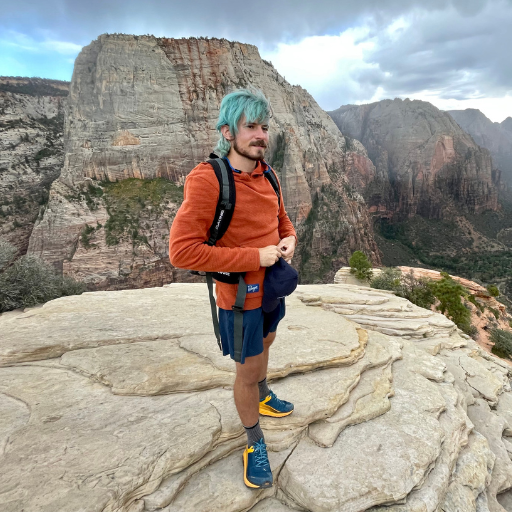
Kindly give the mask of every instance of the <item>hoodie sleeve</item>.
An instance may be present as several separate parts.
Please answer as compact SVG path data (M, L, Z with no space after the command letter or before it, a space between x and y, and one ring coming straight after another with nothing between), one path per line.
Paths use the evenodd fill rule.
M209 246L204 243L209 237L209 232L216 210L219 192L219 185L214 173L211 173L211 178L204 173L199 174L193 170L186 179L184 190L184 200L176 215L170 230L169 253L171 264L177 267L200 271L233 272L239 272L254 271L260 269L260 258L258 248L225 247Z

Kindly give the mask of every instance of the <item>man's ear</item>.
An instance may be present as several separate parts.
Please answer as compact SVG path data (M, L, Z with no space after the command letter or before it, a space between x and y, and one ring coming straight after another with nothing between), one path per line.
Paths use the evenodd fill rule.
M226 140L230 141L234 140L234 137L231 132L228 125L222 125L220 129L221 133L224 137Z

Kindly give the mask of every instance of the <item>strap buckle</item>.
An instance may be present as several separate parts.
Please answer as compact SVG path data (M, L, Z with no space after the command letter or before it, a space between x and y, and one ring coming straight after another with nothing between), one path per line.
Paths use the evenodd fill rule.
M236 305L232 305L232 310L239 313L243 313L244 309L243 311L243 306L238 306L235 304Z
M195 275L199 276L204 277L206 276L206 272L192 270L188 270L189 274Z

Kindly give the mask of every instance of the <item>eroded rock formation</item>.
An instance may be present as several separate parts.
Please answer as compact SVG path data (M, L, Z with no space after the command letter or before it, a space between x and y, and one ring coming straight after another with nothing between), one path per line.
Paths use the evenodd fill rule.
M271 352L269 374L275 392L295 403L295 413L285 418L261 418L276 483L272 489L253 491L243 485L241 453L246 439L232 400L233 362L220 354L213 337L205 284L174 284L161 288L92 293L58 299L39 308L0 315L0 494L3 512L37 511L132 512L154 511L177 512L285 512L290 510L356 512L507 512L512 498L512 369L461 334L447 318L427 310L421 319L415 306L386 292L347 285L301 286L287 301L287 312Z
M507 128L507 119L501 123L493 122L489 119L478 109L468 109L464 110L455 110L447 111L459 125L464 130L471 135L477 144L489 150L492 156L494 166L498 168L501 172L502 180L510 186L512 186L512 131Z
M347 105L329 113L343 133L362 142L376 168L376 178L363 190L371 210L386 215L397 213L408 216L418 214L427 218L443 218L450 211L477 213L498 208L499 172L493 170L489 151L478 146L469 135L460 128L449 115L426 102L395 99L359 106Z
M356 249L364 249L375 262L380 258L372 236L372 228L363 198L351 188L348 177L356 176L363 181L375 171L361 144L343 137L333 122L304 89L289 85L269 63L262 60L256 47L218 39L160 39L149 37L103 35L84 48L76 59L65 121L65 162L60 178L52 188L48 207L34 228L29 251L62 266L66 273L79 274L95 286L104 287L108 279L120 281L129 274L136 283L140 269L152 269L160 263L164 282L172 279L171 268L162 264L167 258L166 244L162 242L163 232L170 224L179 202L176 198L163 197L164 208L156 219L147 208L143 213L144 220L126 228L116 242L101 229L110 229L111 207L100 197L91 198L90 186L97 189L101 182L132 179L169 179L179 187L187 174L197 163L206 159L216 143L217 137L214 127L221 99L227 92L251 84L264 90L272 102L270 161L280 175L286 206L292 220L301 231L300 254L307 256L296 262L314 277L326 278ZM95 268L89 272L90 248L82 243L81 234L85 228L94 247Z
M69 83L50 80L0 77L0 235L18 248L20 255L27 251L30 236L33 226L41 208L46 204L51 183L58 177L64 160L63 139L64 104L68 91Z
M323 306L336 308L337 312L367 327L381 331L385 326L384 320L376 320L375 316L387 318L391 307L396 307L394 330L386 332L391 335L401 331L404 336L419 338L425 335L428 324L437 325L437 332L430 330L427 336L436 336L441 325L435 304L432 308L433 314L427 310L413 305L403 299L390 294L387 303L383 306L369 308L366 304L362 306L352 305L344 307L335 303ZM490 341L490 330L496 328L507 331L512 331L512 317L508 312L506 306L494 298L486 288L472 281L456 276L450 276L459 283L474 297L481 308L468 301L464 301L465 306L471 311L471 324L476 328L475 339L481 348L490 353L494 344ZM366 290L364 294L371 295L375 290L379 295L384 291L370 289L369 283L358 279L350 272L350 267L342 267L336 274L334 278L334 284L352 284ZM417 279L427 279L437 281L442 279L441 272L423 268L399 266L398 269L407 274L411 273ZM381 273L381 269L373 269L375 278ZM512 360L503 360L508 364L512 366Z

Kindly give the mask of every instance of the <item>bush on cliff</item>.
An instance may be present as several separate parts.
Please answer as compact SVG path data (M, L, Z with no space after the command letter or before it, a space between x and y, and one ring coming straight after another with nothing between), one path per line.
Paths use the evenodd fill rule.
M417 306L429 309L437 302L436 309L449 318L464 332L469 335L476 335L476 329L471 323L471 313L464 303L464 299L474 303L472 296L464 287L454 280L446 273L442 272L440 282L425 278L415 278L412 271L405 275L398 268L384 268L381 275L372 279L370 284L373 288L390 290L395 292L397 296L405 298Z
M465 305L463 299L468 299L470 294L462 285L454 280L445 272L441 272L442 279L438 281L432 281L429 285L439 303L436 307L436 309L453 321L463 332L470 335L475 333L475 329L471 322L471 315L470 311Z
M85 285L70 278L61 276L53 267L34 255L25 255L12 262L13 257L16 252L16 248L7 242L0 240L0 313L20 308L35 306L62 296L80 294L85 291ZM11 258L5 265L6 257L11 253Z
M17 253L17 249L13 245L6 241L0 238L0 272L8 266L14 259Z
M499 357L512 359L512 333L504 330L495 328L490 331L490 340L495 344L490 351Z
M401 282L402 274L399 268L392 267L386 267L388 268L383 268L380 274L372 278L369 285L373 288L393 291L400 295L401 291Z
M373 274L372 271L372 265L365 254L361 251L355 251L349 259L350 271L353 274L355 274L356 278L363 280L371 280Z
M430 280L424 278L416 279L412 271L408 274L404 274L397 268L384 268L379 276L373 278L370 283L371 287L379 289L391 290L395 292L397 296L405 298L417 306L429 309L435 301L435 297L430 285Z
M499 297L500 293L498 287L495 285L489 285L487 288L488 291L492 297Z
M432 281L427 278L416 278L411 270L410 272L402 276L402 296L418 306L426 309L430 309L437 299L431 285Z

